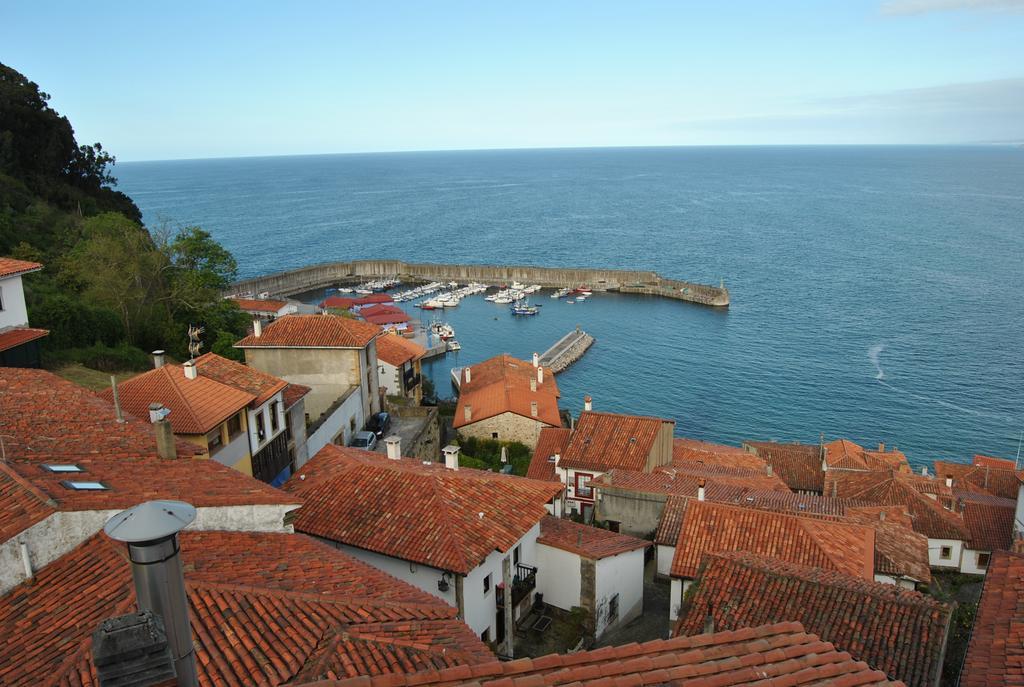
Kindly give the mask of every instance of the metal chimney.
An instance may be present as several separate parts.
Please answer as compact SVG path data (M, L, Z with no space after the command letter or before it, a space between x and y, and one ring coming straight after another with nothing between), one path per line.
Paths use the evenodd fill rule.
M164 366L166 361L165 354L165 350L153 350L152 355L154 369L158 369Z
M138 607L141 611L151 611L162 618L167 634L179 687L195 687L198 683L194 648L177 533L196 520L196 509L189 504L178 501L150 501L112 516L103 527L109 538L127 543Z

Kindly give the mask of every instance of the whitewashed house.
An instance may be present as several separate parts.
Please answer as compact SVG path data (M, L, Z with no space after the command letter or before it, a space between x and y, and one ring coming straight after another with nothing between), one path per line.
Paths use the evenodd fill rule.
M23 276L41 270L43 266L38 263L19 260L0 256L0 367L40 367L40 339L48 335L48 330L31 328L29 324L22 280Z
M639 616L643 610L643 598L645 551L652 545L648 541L564 519L548 516L543 519L537 544L537 592L543 595L544 602L564 610L580 607L586 611L594 639L598 639L607 632Z
M329 444L310 460L283 488L306 502L294 520L295 530L315 536L378 568L440 598L458 609L465 622L485 641L504 646L506 656L512 652L510 627L528 612L537 583L538 561L537 542L548 505L562 489L554 483L459 467L457 447L445 447L445 464L427 463L401 457L398 437L387 437L388 456Z

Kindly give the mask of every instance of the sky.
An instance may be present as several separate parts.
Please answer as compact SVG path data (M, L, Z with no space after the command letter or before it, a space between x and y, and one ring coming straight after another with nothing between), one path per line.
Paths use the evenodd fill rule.
M403 2L102 2L3 0L0 24L0 61L24 73L52 96L51 105L71 120L80 143L100 141L122 161L243 156L446 149L680 145L1012 143L1024 141L1024 0L886 0L534 1L499 2L426 0Z

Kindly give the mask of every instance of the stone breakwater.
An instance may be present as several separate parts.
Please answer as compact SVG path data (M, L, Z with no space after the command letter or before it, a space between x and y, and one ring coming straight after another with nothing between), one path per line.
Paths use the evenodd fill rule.
M554 375L562 372L582 357L585 352L594 344L595 338L585 332L577 331L571 333L565 337L541 357L541 363Z
M357 260L346 262L326 263L239 281L232 285L230 295L269 293L273 296L283 297L343 284L351 284L386 277L396 277L406 282L478 282L492 285L509 284L514 281L554 288L588 286L595 291L616 291L665 297L708 306L727 307L730 301L727 288L664 278L656 272L583 268L554 268L523 266L503 266L415 263L393 260Z

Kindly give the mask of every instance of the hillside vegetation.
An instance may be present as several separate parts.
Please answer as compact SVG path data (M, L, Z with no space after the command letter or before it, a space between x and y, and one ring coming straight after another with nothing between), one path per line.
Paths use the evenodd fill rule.
M199 227L147 231L138 208L128 196L116 190L115 159L99 144L79 145L70 122L49 106L49 96L18 71L0 63L0 254L44 263L45 269L24 279L31 325L52 330L44 342L44 356L50 365L74 360L99 369L131 369L146 366L146 352L161 347L177 358L187 357L188 325L203 326L204 349L235 357L231 344L244 333L248 319L233 302L220 299L220 291L236 278L237 266L233 256Z

